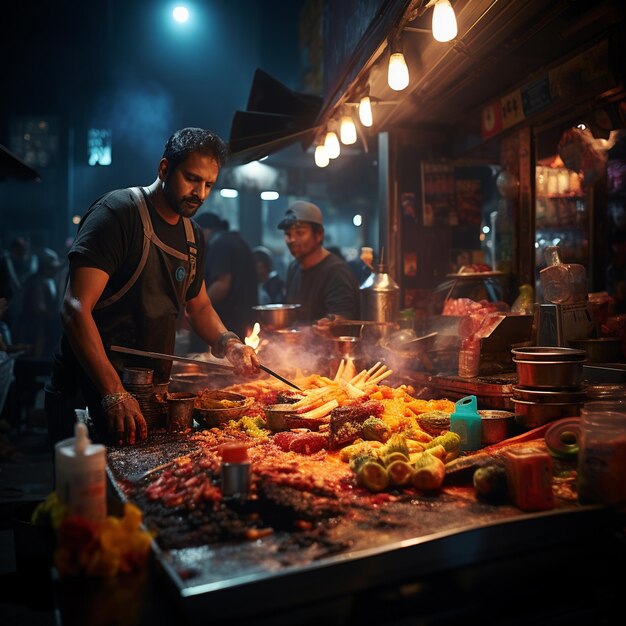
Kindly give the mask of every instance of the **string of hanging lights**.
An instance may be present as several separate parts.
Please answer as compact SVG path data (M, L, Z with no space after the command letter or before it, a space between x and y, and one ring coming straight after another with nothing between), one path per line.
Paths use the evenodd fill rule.
M389 38L388 45L389 54L387 64L387 83L392 90L400 92L407 88L410 83L410 73L403 53L402 30L409 30L415 32L431 32L434 39L439 42L446 43L456 38L458 32L455 12L449 0L428 0L428 2L419 8L416 15L418 17L424 14L429 8L433 8L431 31L408 27L400 28ZM327 167L330 161L339 157L341 151L340 142L345 145L351 145L357 142L357 130L353 116L347 110L343 110L338 119L334 116L320 134L315 150L315 162L318 167ZM342 104L346 107L351 106L356 107L360 124L364 127L372 127L374 123L373 111L376 105L390 103L375 99L369 93L368 84L357 87L357 102ZM339 137L334 129L339 125Z

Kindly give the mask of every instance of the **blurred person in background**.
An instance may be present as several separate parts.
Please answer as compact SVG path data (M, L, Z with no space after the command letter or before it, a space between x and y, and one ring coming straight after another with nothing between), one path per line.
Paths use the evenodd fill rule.
M38 255L38 269L25 280L22 287L21 306L14 324L14 337L18 343L30 345L29 355L38 358L51 358L61 336L60 305L60 298L56 278L63 264L54 250L45 247Z
M258 246L253 249L253 255L255 260L258 285L258 303L262 305L268 304L283 303L285 300L285 283L279 275L273 268L273 263L270 251L266 247Z
M147 437L147 424L137 401L124 387L122 377L125 367L153 368L155 384L168 382L172 361L135 357L111 351L111 345L171 354L174 350L176 318L183 307L191 327L212 349L217 356L228 358L239 375L252 376L259 373L257 354L225 327L212 305L203 281L204 241L200 227L191 220L208 196L216 181L227 154L225 143L211 131L198 128L184 128L174 133L167 141L157 168L157 178L150 186L115 190L99 197L83 216L69 253L69 275L61 311L63 332L59 349L55 352L50 382L46 388L46 410L52 443L72 435L75 422L75 410L87 406L93 425L92 439L120 445L132 444Z
M238 231L229 231L229 223L214 213L208 212L200 215L195 220L202 229L206 246L204 269L204 277L207 293L217 313L228 330L234 333L243 340L251 329L254 321L252 307L257 304L256 268L251 248ZM207 350L207 344L194 333L190 337L189 352L203 352Z
M23 284L28 276L34 274L37 269L37 256L31 253L30 242L24 237L17 237L11 241L9 248L0 258L0 298L6 298L8 305L4 320L11 328L21 308L21 297Z
M288 267L286 281L286 303L300 303L299 321L326 325L328 319L359 319L359 287L352 271L345 261L325 248L323 244L325 234L321 209L313 203L302 201L296 201L290 205L278 226L285 234L285 242L294 259Z

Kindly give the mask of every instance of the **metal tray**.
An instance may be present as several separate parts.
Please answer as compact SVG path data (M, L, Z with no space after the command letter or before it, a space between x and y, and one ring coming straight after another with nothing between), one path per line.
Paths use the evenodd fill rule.
M203 545L187 548L165 550L153 543L154 563L190 624L206 623L207 615L213 620L252 618L260 611L282 611L383 586L400 584L437 572L510 556L568 540L575 541L585 532L596 533L601 511L598 507L581 507L567 502L551 512L523 513L513 505L492 505L477 501L471 487L450 487L437 496L417 496L399 503L389 503L368 509L364 518L328 525L329 544L346 542L346 549L333 552L316 543L293 550L291 533L282 531L255 541ZM132 467L154 463L158 443L145 448L115 449L109 456L108 476L120 500L125 499L124 490L117 479ZM170 459L176 450L165 442L159 461ZM181 440L184 452L191 451L188 440Z

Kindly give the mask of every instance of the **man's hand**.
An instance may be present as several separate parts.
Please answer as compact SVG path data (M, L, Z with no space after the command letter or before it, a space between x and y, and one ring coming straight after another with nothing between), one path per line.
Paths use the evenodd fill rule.
M137 401L130 393L126 392L106 395L102 401L102 407L106 422L108 432L118 445L128 444L133 445L139 440L143 440L147 438L147 425Z
M252 377L258 375L260 371L259 367L260 363L257 355L253 348L244 344L237 340L232 340L228 342L225 351L225 356L235 368L235 373L241 375L248 377Z

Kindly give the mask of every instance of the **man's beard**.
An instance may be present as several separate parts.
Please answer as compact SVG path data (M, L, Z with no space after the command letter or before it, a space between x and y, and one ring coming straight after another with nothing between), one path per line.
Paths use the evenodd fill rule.
M191 218L197 213L202 203L192 196L186 196L179 200L171 194L167 188L164 189L164 194L171 209L177 214L183 217Z

